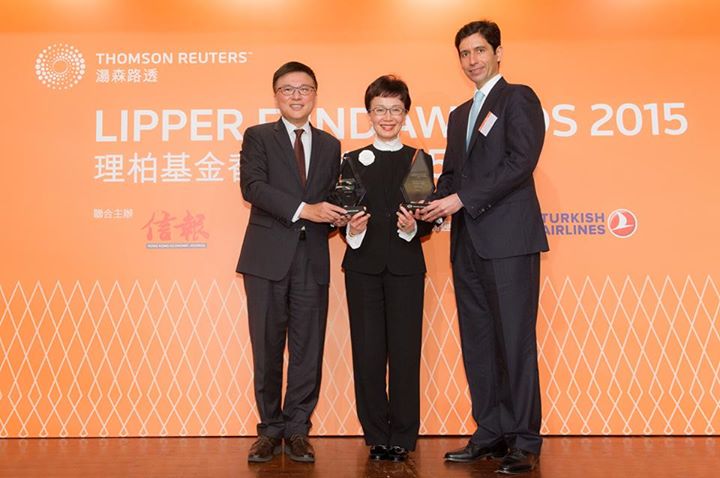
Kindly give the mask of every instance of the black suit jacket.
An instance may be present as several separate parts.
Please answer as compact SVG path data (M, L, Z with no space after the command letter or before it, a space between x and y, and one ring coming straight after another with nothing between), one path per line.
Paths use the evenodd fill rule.
M437 198L457 192L464 206L453 215L451 234L451 260L454 260L458 234L461 228L467 228L476 252L482 257L488 259L511 257L549 250L532 174L538 162L545 136L544 118L539 100L530 87L508 84L502 77L489 93L478 116L468 150L465 146L468 117L473 101L464 102L449 115L447 142L442 174L438 181ZM497 119L486 135L480 133L479 127L491 112Z
M340 142L329 134L312 127L311 156L306 186L303 190L296 163L292 144L282 119L276 122L249 127L244 133L240 163L240 185L244 199L252 205L249 219L236 271L272 280L280 280L288 273L300 236L301 227L305 229L309 257L313 274L318 284L328 284L330 278L328 243L329 225L302 220L293 223L292 218L302 201L311 204L324 201L333 189L339 174L340 158Z
M397 213L400 204L404 202L400 186L409 168L415 149L407 146L396 152L384 152L369 146L349 153L350 161L355 161L355 170L360 176L361 181L367 192L363 202L371 216L368 222L366 234L361 245L357 250L347 247L342 265L344 269L369 274L380 274L386 267L392 274L403 275L424 273L426 269L420 238L432 231L433 224L418 220L418 230L414 238L409 242L399 237L397 230ZM376 155L374 163L364 167L358 160L359 153L367 148ZM346 163L342 170L345 177L349 171ZM432 170L431 159L427 154L428 167Z

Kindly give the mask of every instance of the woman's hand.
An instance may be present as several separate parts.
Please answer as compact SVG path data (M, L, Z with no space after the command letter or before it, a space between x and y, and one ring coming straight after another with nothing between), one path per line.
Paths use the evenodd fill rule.
M348 234L352 236L357 235L363 232L367 229L367 226L370 215L364 211L360 211L351 217L348 223Z
M408 211L400 204L399 211L395 214L397 214L398 220L397 225L398 229L408 234L413 232L416 227L416 221L412 214Z

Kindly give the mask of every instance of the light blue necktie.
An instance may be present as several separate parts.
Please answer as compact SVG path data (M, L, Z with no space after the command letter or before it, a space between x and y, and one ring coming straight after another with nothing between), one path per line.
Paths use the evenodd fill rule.
M466 150L469 149L470 142L474 128L475 123L479 114L484 95L480 90L476 90L474 97L472 106L469 114L466 137Z

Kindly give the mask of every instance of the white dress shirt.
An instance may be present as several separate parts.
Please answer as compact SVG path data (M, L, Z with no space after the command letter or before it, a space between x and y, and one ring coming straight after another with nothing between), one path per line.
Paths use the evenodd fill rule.
M301 141L303 145L305 158L305 173L307 178L309 172L312 142L311 136L312 134L309 121L306 122L303 126L299 127L295 126L282 116L281 119L285 126L291 141L291 144L294 145L296 136L295 130L299 129L303 129L304 132L301 136ZM301 212L306 203L301 202L292 219L292 222L299 220Z

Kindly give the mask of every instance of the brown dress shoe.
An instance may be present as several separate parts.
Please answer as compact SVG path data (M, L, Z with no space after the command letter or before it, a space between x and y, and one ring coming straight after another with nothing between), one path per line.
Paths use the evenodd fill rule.
M250 462L257 463L270 461L274 455L278 455L281 450L280 444L282 439L261 435L260 435L250 448L248 456L248 461Z
M535 469L535 468L539 462L539 455L518 449L512 449L503 459L496 471L497 473L512 474L517 474L529 472Z
M293 461L311 463L315 461L314 449L305 436L295 434L288 439L286 439L285 448L285 452Z

